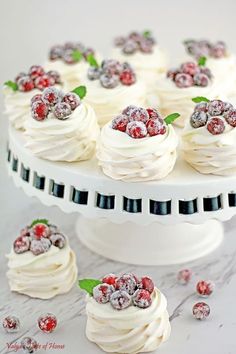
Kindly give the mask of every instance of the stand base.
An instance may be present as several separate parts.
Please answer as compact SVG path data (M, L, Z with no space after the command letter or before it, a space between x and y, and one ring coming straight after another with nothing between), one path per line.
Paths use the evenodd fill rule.
M221 222L214 220L209 220L204 223L199 225L195 225L188 223L183 223L175 225L164 225L157 223L153 223L147 226L142 226L129 222L121 224L116 224L104 219L91 220L80 216L77 223L77 232L81 242L94 252L112 260L139 265L164 265L177 264L191 261L206 255L214 250L219 246L223 239L223 226Z

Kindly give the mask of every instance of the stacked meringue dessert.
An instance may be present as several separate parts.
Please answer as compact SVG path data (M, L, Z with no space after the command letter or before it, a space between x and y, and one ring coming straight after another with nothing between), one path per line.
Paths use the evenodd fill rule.
M57 226L51 224L45 219L39 219L33 221L30 225L21 230L20 234L15 240L11 252L7 255L9 268L7 275L11 291L14 291L34 298L47 299L51 298L57 295L69 292L76 281L77 277L77 270L75 254L70 248L68 238L60 232Z
M106 275L102 280L90 279L84 279L79 281L80 288L87 291L86 303L87 321L86 334L89 340L95 343L104 351L110 353L122 353L131 354L154 351L164 342L168 340L171 331L167 309L167 302L165 296L155 286L151 278L146 276L139 279L133 273L126 273L120 276L113 274Z

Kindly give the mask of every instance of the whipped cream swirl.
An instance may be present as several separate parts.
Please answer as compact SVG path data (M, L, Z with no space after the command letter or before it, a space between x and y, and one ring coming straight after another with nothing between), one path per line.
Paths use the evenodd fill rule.
M153 351L158 348L160 344L168 340L171 331L167 309L167 302L165 297L159 290L155 288L152 294L152 304L149 308L143 309L133 306L131 306L126 309L120 311L113 309L110 303L104 304L99 304L91 297L87 296L87 301L86 310L88 318L87 321L86 334L89 340L96 343L103 351L110 353L120 353L133 354L141 352L146 352Z
M146 137L141 139L133 139L127 134L111 128L111 123L109 123L103 127L97 150L97 157L104 174L114 179L119 180L135 182L140 181L157 180L166 177L172 170L176 161L176 150L178 143L178 138L172 126L168 124L166 133L163 135L158 135L150 137Z
M67 240L65 247L61 249L52 245L48 252L36 256L31 252L27 252L20 254L16 254L12 248L11 252L7 255L9 268L7 275L11 291L15 291L29 296L34 298L47 299L51 298L57 295L69 292L76 281L77 277L77 270L75 254L71 249Z
M94 110L88 105L83 103L75 109L67 120L60 120L55 118L51 113L45 121L37 121L30 117L29 116L25 126L26 128L25 134L26 140L25 147L32 151L32 153L38 157L53 161L65 161L69 162L87 160L91 158L95 151L96 141L99 134L99 128L97 124L96 116Z

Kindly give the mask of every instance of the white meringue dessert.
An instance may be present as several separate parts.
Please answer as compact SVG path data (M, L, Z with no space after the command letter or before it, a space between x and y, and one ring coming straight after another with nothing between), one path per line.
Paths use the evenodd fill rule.
M47 220L35 220L32 224L21 231L20 236L16 239L10 252L7 256L8 260L8 269L7 276L11 291L21 293L33 298L49 299L57 295L69 292L77 280L77 272L76 258L74 253L70 247L68 238L61 233L56 226L48 224Z

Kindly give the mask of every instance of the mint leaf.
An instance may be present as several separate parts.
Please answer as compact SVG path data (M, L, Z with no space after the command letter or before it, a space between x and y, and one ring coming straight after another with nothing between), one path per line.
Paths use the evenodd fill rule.
M93 288L102 283L100 280L94 279L81 279L83 280L79 280L78 284L80 288L86 291L92 296L93 294Z
M202 96L198 96L194 98L192 98L192 101L196 103L204 102L208 102L211 101L207 98Z
M33 220L33 221L30 226L32 227L36 225L37 224L41 223L42 224L48 225L49 223L50 222L46 219L37 219Z
M85 97L85 96L87 92L87 90L85 86L78 86L80 87L76 87L72 92L73 92L79 96L81 100L82 99Z
M6 81L4 84L4 85L9 87L10 88L14 91L17 91L18 90L18 86L17 83L14 82L9 80L10 81Z
M151 35L151 31L149 30L147 30L143 32L143 36L146 38L149 38Z
M205 66L207 59L205 56L203 56L199 58L198 61L198 65L201 66Z
M93 54L88 54L86 59L87 61L90 65L90 66L98 68L99 66L99 65Z
M76 62L82 61L81 60L83 57L82 53L80 51L76 50L74 50L72 54L72 59Z
M180 118L180 114L178 113L173 113L164 118L165 123L168 125L175 121L179 116Z

